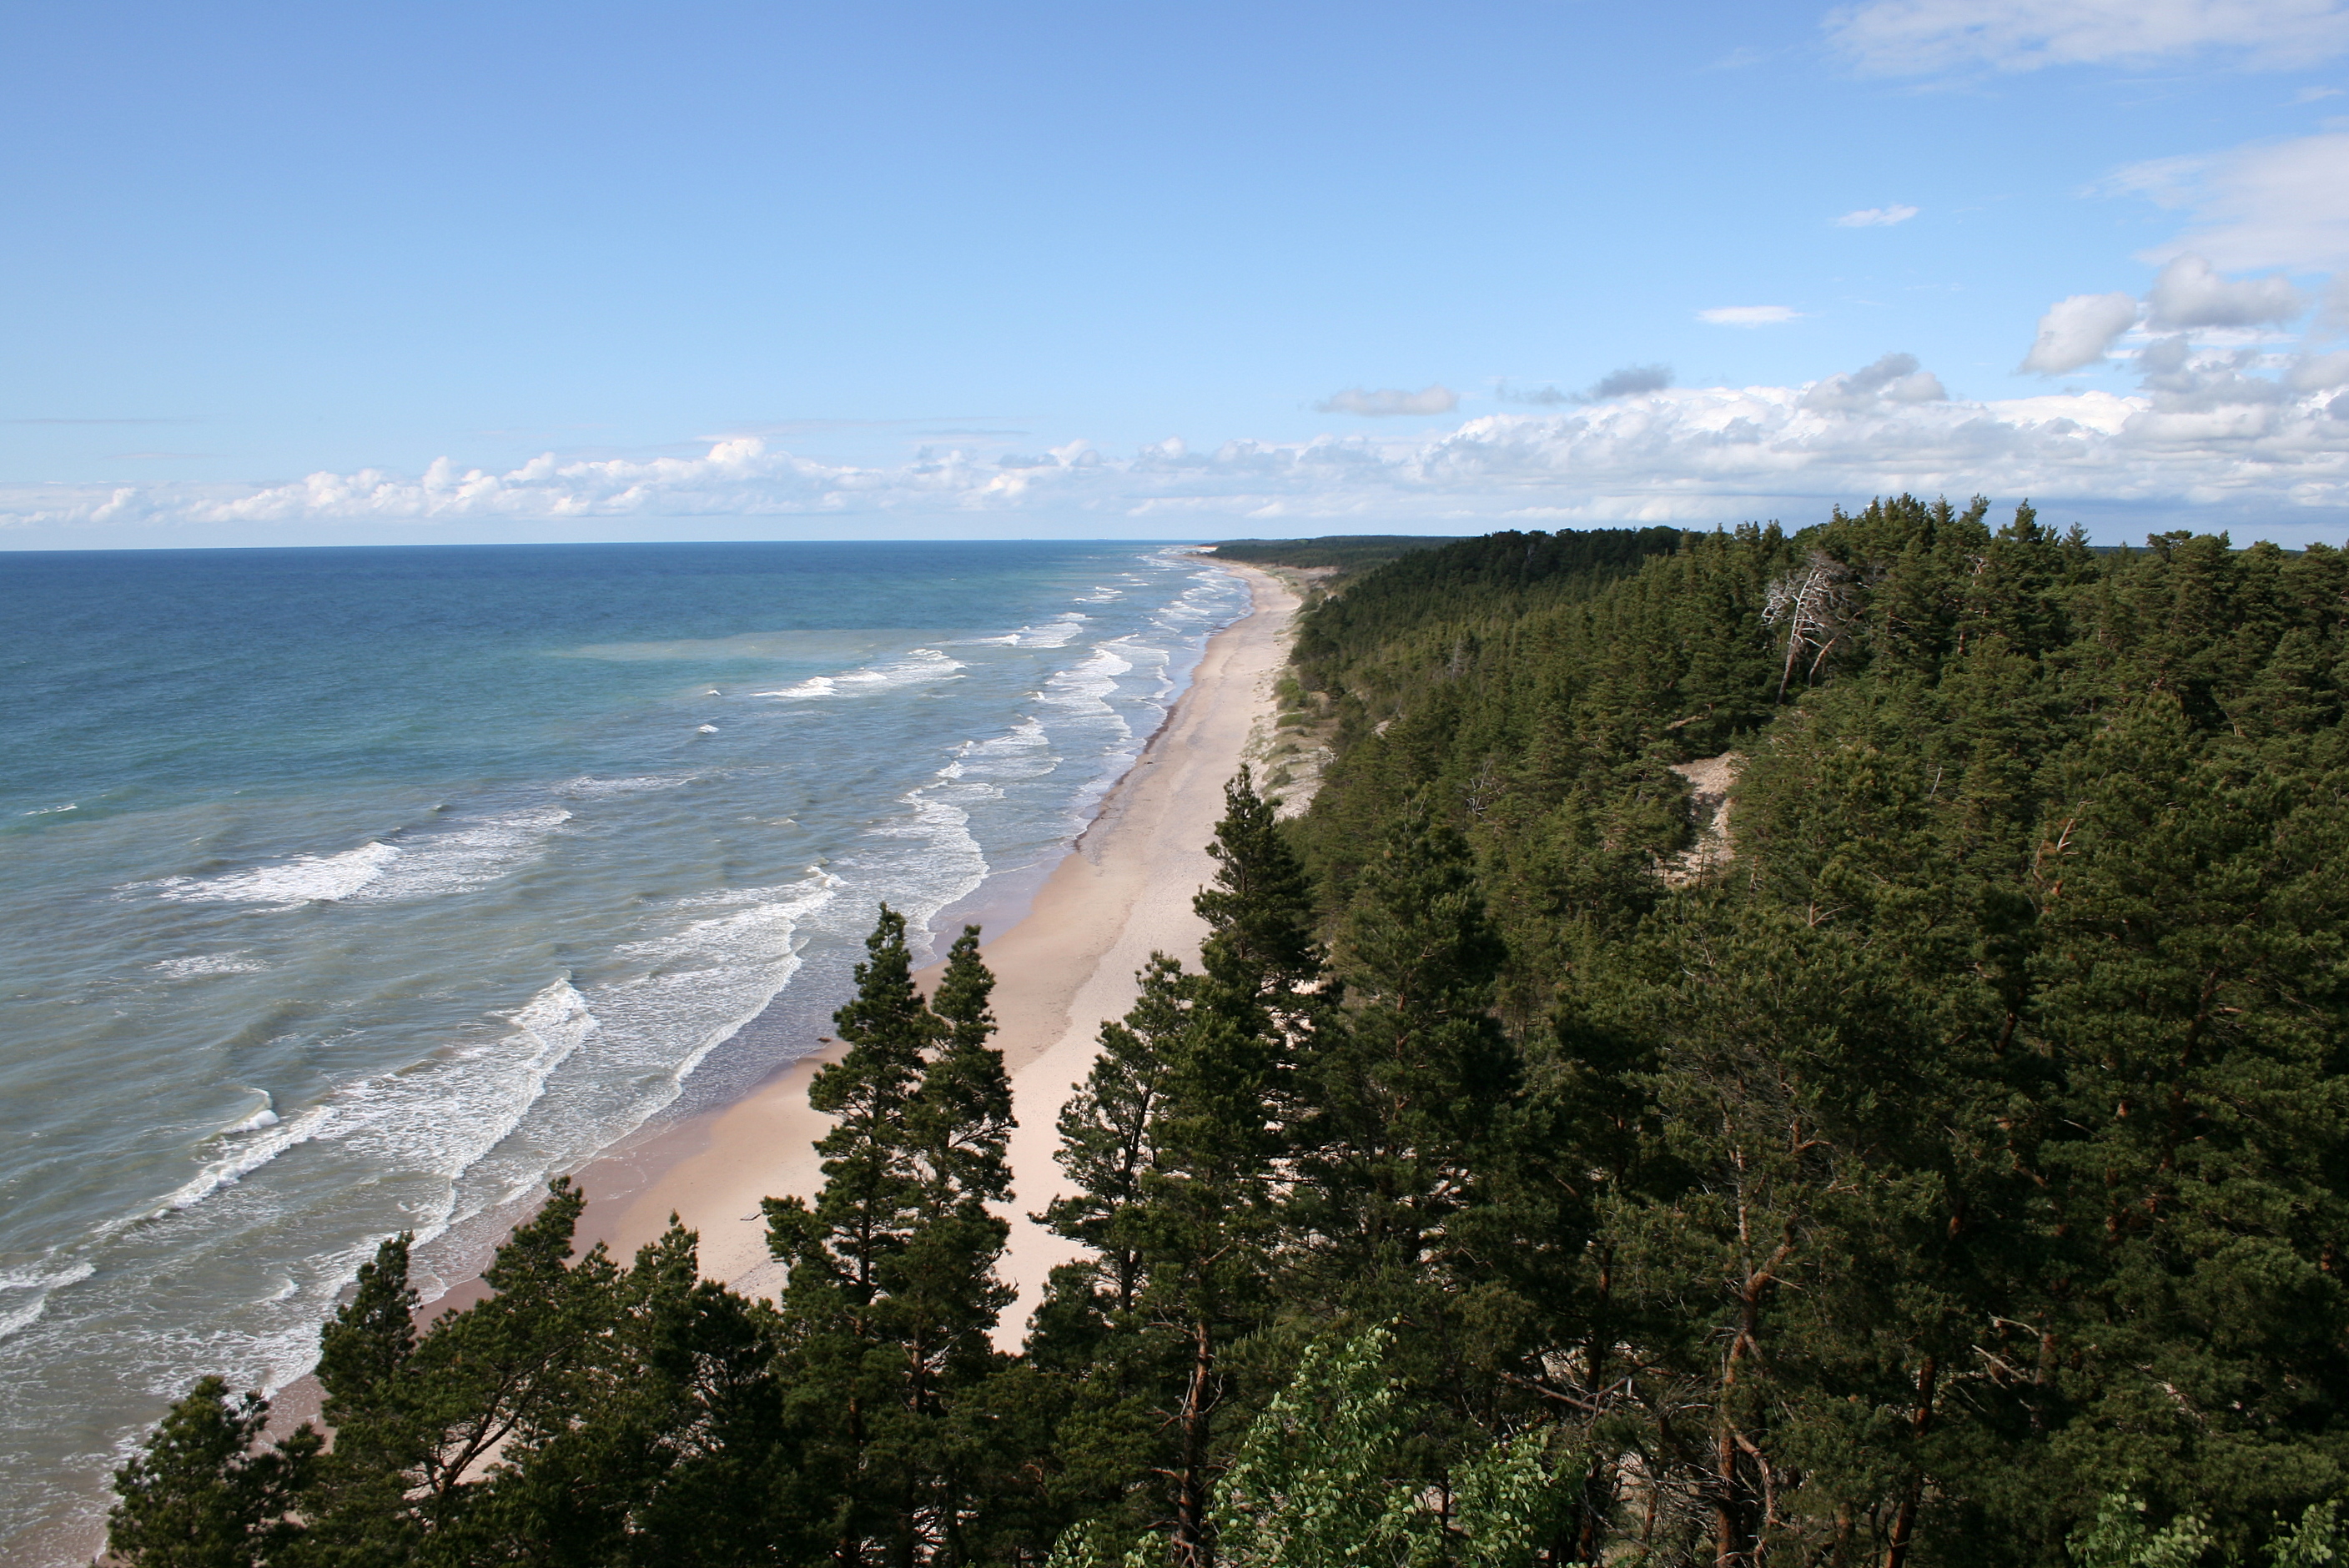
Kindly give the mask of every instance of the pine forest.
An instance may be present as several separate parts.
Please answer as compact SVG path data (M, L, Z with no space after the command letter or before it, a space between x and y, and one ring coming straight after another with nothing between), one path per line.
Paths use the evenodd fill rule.
M1413 550L1369 539L1236 549L1314 583L1281 693L1284 748L1229 786L1197 965L1154 960L1057 1127L1071 1195L1030 1216L1009 1184L1011 1100L975 929L924 997L904 918L883 908L812 1100L832 1117L821 1191L765 1205L788 1284L770 1302L704 1280L681 1227L627 1260L572 1246L583 1195L560 1181L486 1273L487 1299L419 1326L405 1236L386 1241L322 1336L323 1429L271 1427L267 1401L210 1377L184 1397L117 1477L113 1559L177 1568L497 1564L928 1568L1562 1568L1565 1564L2293 1568L2349 1561L2349 555L2175 533L2110 552L2014 514L1900 497L1806 528L1512 532ZM1030 1323L1007 1326L1006 1238L1037 1222L1077 1246ZM1279 810L1292 754L1325 758L1309 809Z

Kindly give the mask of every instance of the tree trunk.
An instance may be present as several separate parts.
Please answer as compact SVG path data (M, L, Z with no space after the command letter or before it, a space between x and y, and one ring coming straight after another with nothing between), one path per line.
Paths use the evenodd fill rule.
M1181 1443L1175 1503L1175 1522L1172 1543L1174 1568L1213 1568L1213 1547L1207 1530L1208 1490L1206 1476L1208 1456L1210 1383L1213 1372L1213 1346L1209 1324L1204 1315L1195 1318L1192 1328L1195 1345L1194 1363L1181 1413Z
M1913 1468L1894 1522L1884 1562L1884 1568L1904 1568L1920 1501L1924 1478L1921 1462ZM1921 1440L1930 1428L1937 1374L1937 1360L1930 1354L1924 1357L1918 1375L1918 1400L1912 1421L1912 1438Z

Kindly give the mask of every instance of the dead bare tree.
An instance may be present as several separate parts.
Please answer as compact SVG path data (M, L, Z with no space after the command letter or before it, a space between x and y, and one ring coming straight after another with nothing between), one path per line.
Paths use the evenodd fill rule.
M1823 552L1814 551L1804 566L1773 582L1766 590L1762 619L1765 626L1786 625L1785 655L1777 696L1783 701L1795 665L1806 651L1814 653L1806 678L1815 678L1828 652L1850 626L1857 605L1850 587L1851 569Z

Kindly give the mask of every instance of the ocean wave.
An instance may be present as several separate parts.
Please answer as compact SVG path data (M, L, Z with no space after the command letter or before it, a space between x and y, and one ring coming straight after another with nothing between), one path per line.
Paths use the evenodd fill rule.
M191 955L163 961L149 965L150 971L173 979L207 975L259 973L268 969L268 964L248 958L243 949L226 953Z
M1081 612L1071 611L1040 624L1023 626L1007 634L968 640L972 646L988 645L1047 649L1062 647L1076 637L1092 617Z
M620 951L657 961L658 971L597 996L597 1006L608 1008L625 993L622 1007L633 1024L640 1005L646 1024L686 1025L690 1044L681 1054L671 1050L667 1089L645 1115L664 1108L708 1056L757 1016L801 967L796 941L802 924L835 900L846 882L819 868L811 868L810 879L785 890L762 890L767 895L730 914L691 923L666 936L626 944ZM688 983L698 995L683 1006L672 993Z
M231 1149L147 1212L151 1218L192 1208L223 1187L235 1183L287 1150L316 1137L331 1115L326 1105L309 1106L289 1121L261 1124L262 1136Z
M904 657L888 663L873 665L832 676L816 676L781 689L753 692L750 696L792 700L802 700L839 696L864 696L914 684L949 677L968 666L936 648L922 647L910 650Z
M256 1130L278 1124L280 1119L274 1110L274 1098L267 1090L256 1090L262 1099L260 1106L236 1122L222 1130L223 1133L232 1134Z
M495 880L542 849L544 841L572 817L559 807L536 807L450 825L389 844L377 840L334 856L296 856L280 862L207 878L171 877L130 884L124 891L143 890L172 902L243 903L285 910L309 903L398 902L468 891Z
M520 1110L452 1179L447 1213L432 1233L527 1195L555 1171L574 1168L673 1103L700 1064L757 1016L801 968L802 927L833 900L844 882L820 868L811 867L806 879L781 886L719 890L675 901L670 909L718 911L676 928L618 945L613 956L636 967L637 973L589 986L583 998L595 1023L559 1073L548 1071L543 1094Z
M1131 673L1134 665L1109 643L1096 646L1085 660L1048 678L1039 695L1040 701L1058 707L1115 715L1107 699L1118 691L1117 676Z
M1043 724L1034 717L1023 717L1010 730L994 738L964 741L943 776L959 779L968 777L1018 780L1048 776L1061 759L1053 752L1051 739Z
M23 812L24 816L32 817L69 812L78 809L78 803L70 802L60 805L32 810Z
M22 1306L0 1311L0 1340L4 1340L28 1327L41 1317L46 1311L47 1297L45 1292Z
M78 1261L52 1271L46 1265L32 1265L0 1272L0 1292L14 1292L30 1290L49 1291L87 1279L95 1273L95 1265L88 1261Z
M358 848L331 856L297 856L277 864L210 878L171 877L130 885L178 903L247 903L289 909L308 902L332 902L352 898L401 857L402 851L372 840Z
M901 798L913 810L905 817L877 824L865 830L869 839L914 841L919 848L879 857L867 863L857 885L893 904L916 928L926 924L938 911L978 888L992 869L972 829L968 806L1001 795L997 786L949 779L942 769L936 783L913 789Z
M651 775L606 779L583 775L554 786L555 792L569 798L590 799L607 799L676 788L693 782L694 775L672 776Z
M0 1272L0 1292L11 1295L29 1291L31 1299L11 1305L0 1305L0 1341L28 1327L45 1314L50 1296L57 1290L92 1277L96 1271L94 1263L82 1259L59 1268L47 1269L38 1266Z
M335 1119L325 1137L389 1169L422 1170L454 1181L512 1130L543 1092L549 1077L598 1025L586 1002L565 975L544 987L506 1018L512 1030L496 1039L438 1056L413 1068L377 1075L336 1092L331 1100Z

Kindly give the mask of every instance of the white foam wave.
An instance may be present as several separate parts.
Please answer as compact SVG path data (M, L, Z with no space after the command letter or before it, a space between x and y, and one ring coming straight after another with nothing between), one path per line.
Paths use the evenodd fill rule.
M964 742L941 777L1016 779L1031 779L1049 775L1061 759L1052 752L1050 738L1042 723L1032 717L1023 717L1009 731L997 737Z
M173 877L129 885L174 902L244 903L285 910L311 903L396 902L467 891L498 879L540 849L545 839L571 818L568 810L541 806L459 823L392 844L375 841L333 856L296 856L279 863L207 878Z
M162 961L149 966L151 971L174 979L205 975L260 973L270 967L267 964L249 958L243 949L222 954L200 954Z
M358 848L331 856L300 855L277 864L205 879L174 877L132 885L154 890L159 896L178 902L246 903L289 909L312 901L329 902L350 899L383 874L386 869L401 857L402 851L372 840Z
M692 1045L675 1059L667 1075L670 1090L660 1101L664 1106L709 1053L758 1015L801 965L795 940L800 925L812 913L832 903L845 882L812 867L811 879L779 899L769 897L725 916L693 923L667 936L625 945L620 951L652 959L661 967L626 986L631 1003L641 1004L685 987L697 995L682 1005L675 996L662 997L646 1020L692 1025L698 1013L703 1026L691 1031Z
M608 779L583 776L567 780L555 787L558 793L572 798L592 799L617 797L676 788L692 782L693 775L671 776L647 775Z
M587 1003L565 976L543 988L506 1018L512 1031L498 1039L437 1057L416 1068L375 1076L333 1096L332 1140L394 1169L427 1170L453 1181L513 1130L544 1090L549 1077L599 1025Z
M4 1340L29 1326L42 1316L46 1309L47 1295L42 1293L22 1306L0 1312L0 1340Z
M267 1090L257 1090L261 1097L261 1105L240 1120L222 1130L224 1133L232 1134L256 1130L278 1124L279 1119L274 1109L274 1098Z
M756 696L798 700L840 696L864 696L917 683L951 677L968 666L938 649L921 647L913 649L899 660L869 665L833 676L816 676L784 688L748 694Z
M1085 660L1048 678L1038 697L1040 701L1061 708L1104 714L1114 714L1107 699L1118 691L1117 677L1132 671L1134 666L1115 645L1106 643L1096 647Z
M0 1293L31 1292L30 1299L0 1308L0 1341L31 1326L44 1315L49 1297L55 1291L89 1278L96 1271L93 1263L82 1260L53 1271L32 1267L0 1273Z
M308 1107L289 1121L264 1127L262 1136L231 1149L149 1212L154 1215L191 1209L222 1188L233 1184L276 1158L279 1154L316 1136L331 1114L326 1105Z
M701 1062L760 1014L801 966L802 926L846 884L827 872L812 867L805 880L783 886L719 890L676 902L672 909L702 908L717 912L614 949L638 972L590 988L585 996L595 1026L561 1072L551 1074L525 1119L517 1113L467 1166L452 1186L448 1222L455 1223L529 1193L553 1171L574 1167L675 1101Z
M78 803L69 802L60 805L32 810L22 813L26 816L36 816L68 812L78 809Z
M543 851L547 840L571 820L572 812L558 807L536 807L481 819L399 843L400 860L357 895L366 902L394 902L468 891L496 880Z
M973 646L987 645L1049 649L1062 647L1077 636L1091 617L1081 612L1071 611L1039 625L1027 625L1000 635L969 639Z
M95 1273L95 1265L88 1261L78 1261L50 1272L38 1264L0 1272L0 1293L30 1290L49 1291L89 1278Z
M970 829L970 816L965 806L1001 795L996 786L943 779L939 783L912 790L903 798L913 809L909 816L869 828L869 837L916 841L920 847L874 867L874 882L887 890L887 900L907 916L909 923L923 924L939 910L978 888L991 869L981 846Z

